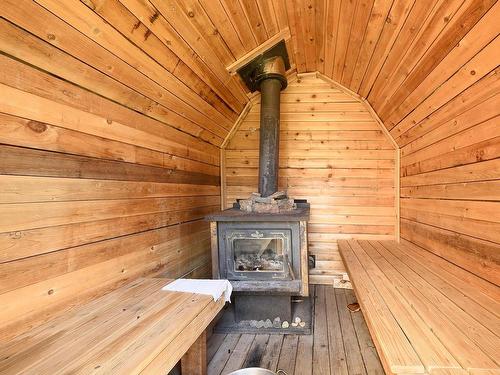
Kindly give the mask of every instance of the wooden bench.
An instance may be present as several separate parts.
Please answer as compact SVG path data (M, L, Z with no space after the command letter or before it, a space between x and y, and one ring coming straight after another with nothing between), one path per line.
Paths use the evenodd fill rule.
M500 288L409 242L339 240L339 249L346 266L357 297L385 370L389 374L472 374L477 375L500 374Z
M225 304L222 296L216 303L211 296L196 294L165 291L160 290L171 280L160 278L143 279L136 280L97 299L26 333L7 343L0 343L0 374L109 374L167 374L181 358L184 374L206 374L206 358L205 329Z

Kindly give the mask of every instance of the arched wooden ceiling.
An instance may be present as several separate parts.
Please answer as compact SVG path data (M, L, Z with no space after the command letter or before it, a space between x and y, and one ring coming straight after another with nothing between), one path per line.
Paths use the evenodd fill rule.
M496 89L498 64L500 7L496 0L167 0L19 0L7 0L2 15L8 22L3 25L8 35L18 34L18 40L32 35L74 57L134 90L133 94L119 95L117 87L107 91L100 85L88 84L91 89L120 103L211 144L220 147L248 100L247 94L238 77L229 73L228 69L246 56L284 36L294 69L299 73L318 71L368 100L399 145L403 146L417 137L423 122L439 108L452 100L474 102L474 94ZM75 75L66 71L67 64L53 57L56 62L45 67L51 73L84 86L88 75ZM22 60L33 60L32 55L19 53L18 42L14 38L7 52ZM146 96L146 105L139 104L136 92Z
M481 80L496 81L496 70L498 63L500 5L494 0L432 0L426 1L396 0L201 0L195 7L194 1L180 0L194 24L203 25L205 35L219 42L210 45L226 65L232 59L237 59L281 32L285 36L287 28L291 35L288 46L297 73L319 71L368 100L398 144L403 145L416 135L409 131L442 105ZM211 28L201 20L210 17Z
M447 101L481 80L495 81L499 47L498 32L499 6L495 0L272 0L120 0L124 12L128 10L143 23L145 38L154 33L183 61L195 71L224 101L237 114L245 101L242 97L243 90L235 78L225 73L224 69L270 39L291 34L287 43L295 69L300 73L318 71L367 99L397 142L403 146L412 135L409 131ZM189 62L194 55L208 67L207 72L195 69L196 64ZM85 0L92 3L96 11L101 12L107 0ZM167 35L167 29L176 34L177 39Z

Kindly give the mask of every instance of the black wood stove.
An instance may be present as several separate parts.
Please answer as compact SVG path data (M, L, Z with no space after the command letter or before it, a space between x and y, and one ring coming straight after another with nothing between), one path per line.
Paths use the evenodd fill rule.
M256 65L252 78L252 83L261 93L260 147L259 152L259 193L254 193L250 199L235 202L232 208L209 215L206 219L211 222L212 238L212 263L213 277L228 279L234 287L234 306L231 310L231 317L226 320L225 331L253 332L286 333L309 333L312 322L309 304L304 302L309 295L307 240L307 222L309 218L309 204L304 200L289 199L285 193L278 192L280 91L286 87L285 65L281 56L265 59Z
M235 291L299 294L306 295L307 279L304 283L303 277L307 270L307 262L306 233L306 224L309 218L309 204L304 201L296 201L297 209L283 213L249 213L239 209L239 203L235 203L233 208L210 215L206 219L217 224L217 256L213 261L217 262L217 273L213 276L230 280Z

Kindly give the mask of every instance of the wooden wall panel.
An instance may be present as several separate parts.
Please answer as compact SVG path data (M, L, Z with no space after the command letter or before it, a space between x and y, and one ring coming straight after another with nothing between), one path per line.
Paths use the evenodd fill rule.
M500 236L499 197L495 189L500 179L500 103L498 71L500 42L498 20L500 9L498 2L480 1L465 1L455 11L440 33L421 53L421 58L398 84L388 87L380 95L385 98L378 107L374 104L386 126L401 148L401 237L434 253L500 286Z
M401 172L401 222L402 238L421 246L496 284L500 283L498 268L500 261L500 197L497 186L500 181L500 125L499 94L490 94L488 90L482 90L482 100L470 105L466 102L458 108L453 98L434 113L434 117L428 117L421 124L419 135L402 147ZM461 94L472 98L475 87L470 87ZM433 120L441 116L439 123Z
M288 88L281 93L280 188L287 190L289 195L295 198L306 198L311 204L312 208L309 226L309 251L317 256L317 268L311 271L311 281L318 283L330 283L345 272L337 248L337 238L394 239L396 232L396 152L393 145L384 134L379 125L362 102L331 83L313 74L301 76L296 80L292 78ZM248 197L250 193L257 191L259 127L259 101L257 96L250 111L228 143L224 153L225 205L230 206L235 199Z
M203 216L217 209L220 203L218 177L200 173L107 160L14 146L2 146L2 162L0 166L1 191L0 260L1 288L0 293L2 322L0 329L3 337L12 335L39 323L68 307L128 279L158 270L164 270L173 277L181 276L210 261L208 224L202 221ZM35 147L43 149L44 138L41 133ZM182 181L174 177L178 173L183 174Z
M498 217L498 195L495 191L500 180L499 159L500 140L499 135L500 82L498 78L500 41L500 4L494 0L421 1L403 0L376 1L294 0L296 10L288 12L290 31L295 40L295 58L298 72L318 70L367 100L401 150L401 237L427 249L495 283L499 283L500 231ZM303 32L309 23L299 12L315 2L316 30L322 30L324 35L316 36L316 50L307 47L308 35ZM316 64L310 62L314 52ZM328 16L325 21L323 8Z
M58 263L51 275L45 266L27 270L33 283L0 294L1 303L33 298L37 304L18 306L24 313L1 316L0 333L10 335L49 318L58 311L126 279L163 266L175 276L188 271L197 276L208 270L208 228L199 219L218 205L220 164L219 149L249 101L246 88L227 69L278 35L285 35L293 70L301 73L318 71L354 92L353 96L311 76L291 85L283 96L281 182L293 195L309 198L314 205L310 241L319 261L317 280L329 280L343 269L335 248L337 238L386 238L395 234L394 212L400 204L402 237L494 282L498 282L498 185L500 180L498 118L500 80L498 76L500 3L494 0L415 1L411 0L81 0L4 0L0 9L0 199L1 208L0 266L8 272L24 269L22 265L64 254L67 264ZM257 171L258 113L253 108L228 146L222 172L228 189L222 193L226 204L255 190ZM375 122L378 115L401 151L401 203L394 204L394 149ZM93 265L74 260L100 242L110 252ZM187 206L172 204L178 197L191 197ZM124 251L123 243L135 243L136 252ZM375 112L364 110L365 99ZM158 244L163 251L152 251Z
M31 328L132 278L160 271L175 278L184 275L207 276L210 269L210 245L209 224L203 221L204 216L220 207L219 147L247 100L243 91L224 69L223 63L216 71L214 61L197 60L188 44L173 46L166 41L164 29L152 31L127 6L133 2L106 1L10 1L2 2L0 26L0 294L0 336L5 339ZM204 15L198 22L208 22Z

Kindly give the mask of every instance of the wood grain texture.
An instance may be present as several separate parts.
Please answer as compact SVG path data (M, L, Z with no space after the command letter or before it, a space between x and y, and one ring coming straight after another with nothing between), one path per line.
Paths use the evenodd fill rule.
M204 331L196 340L191 346L189 350L183 356L181 359L181 368L184 373L194 373L202 375L207 375L207 346L206 348L207 339L206 332Z
M292 79L282 94L283 100L281 119L280 162L280 186L287 190L290 197L307 199L311 204L311 219L308 224L309 238L309 253L316 256L317 267L309 272L313 282L331 282L345 271L339 258L336 243L336 238L358 238L363 235L373 239L393 238L396 232L395 189L395 150L363 103L320 77L299 75L297 79ZM258 119L260 104L257 96L249 113L227 144L224 153L225 178L223 184L226 198L224 203L227 208L236 198L244 198L257 189L258 161ZM321 96L317 93L316 88L322 88Z
M500 3L493 1L433 1L429 2L402 0L386 1L351 1L317 0L314 9L316 16L315 30L323 33L316 41L315 51L308 44L308 21L304 11L310 2L295 0L293 11L289 8L290 30L294 44L297 72L319 71L367 100L401 150L401 237L427 249L497 284L499 241L498 219L493 215L476 218L468 217L465 206L480 205L485 213L495 209L499 198L491 189L498 183L500 176L498 168L500 140L498 136L500 107L498 65ZM297 145L296 152L304 155L299 164L297 160L287 159L289 168L309 167L304 161L307 147ZM298 133L306 127L295 125L296 133L285 133L285 138L303 141L317 139ZM316 64L311 63L311 54L316 52ZM319 98L323 89L317 86L315 93ZM242 143L253 138L248 132ZM284 128L291 128L284 117ZM305 121L307 117L294 112ZM316 119L325 120L319 113ZM367 133L365 140L373 139ZM338 229L330 226L331 233ZM434 207L441 207L437 213Z
M63 317L55 319L10 342L3 341L0 347L1 356L0 367L3 374L78 373L94 372L99 369L108 374L155 374L169 372L181 358L183 366L189 373L198 374L206 373L206 336L203 332L224 305L223 298L215 302L211 297L197 294L163 291L162 287L172 281L164 278L140 278L84 305L74 309ZM175 319L176 325L170 324Z
M500 4L492 0L415 1L411 0L168 0L35 0L5 0L0 10L0 150L1 204L6 208L0 240L0 261L7 263L149 231L196 222L217 203L220 173L223 177L223 205L253 192L257 177L258 97L252 96L254 104L227 145L222 164L219 153L239 115L249 109L247 90L226 68L284 35L293 70L307 74L283 93L281 183L292 196L308 198L314 207L309 230L309 249L318 259L313 281L329 282L344 270L337 249L337 239L388 239L397 234L396 216L401 205L401 237L493 282L498 284L499 222L494 214L499 202L500 163L498 59ZM109 278L100 284L104 289L156 267L153 263L136 267L133 273ZM199 196L190 207L168 207L175 198ZM51 313L30 312L25 328L47 319ZM179 274L203 271L202 265L185 263L178 270ZM400 166L386 135L387 131L401 149ZM200 254L209 255L208 223L200 247ZM401 203L394 204L398 184L393 176L400 169ZM327 81L318 81L316 71L343 85L350 93ZM387 130L382 133L373 115L379 117ZM104 208L94 219L89 208ZM137 209L142 198L147 204L144 210ZM76 201L74 210L60 208ZM124 203L121 211L109 202ZM368 101L374 112L367 111L363 101ZM96 283L89 295L99 294ZM52 214L46 226L39 223Z
M315 326L313 335L277 335L255 334L251 345L240 346L239 350L234 350L238 341L243 335L231 334L223 335L215 333L208 341L209 352L214 354L209 358L208 375L223 375L228 373L222 370L226 363L231 362L233 357L238 358L238 364L243 357L243 367L261 367L275 372L281 369L289 375L337 374L346 375L354 375L362 373L373 375L385 375L361 311L351 312L346 308L346 303L357 302L351 290L335 289L331 286L312 286L311 295L318 297L314 299L316 313L320 320ZM346 354L350 357L350 361L346 363Z
M340 249L369 328L384 366L393 373L415 373L418 362L409 361L400 356L402 347L415 352L428 374L436 370L464 374L470 369L498 372L499 359L497 348L500 344L498 336L500 319L498 315L498 301L488 305L485 301L493 301L500 294L500 288L408 241L399 244L393 241L339 241ZM389 329L392 333L391 337L384 336L383 329ZM387 324L395 318L398 324L391 326ZM379 295L383 297L376 302L374 297ZM469 286L463 286L465 279ZM404 336L398 336L402 329Z
M228 75L218 76L200 68L200 61L182 54L181 45L176 49L167 43L162 32L155 34L118 0L82 2L7 2L2 6L0 74L0 126L2 195L0 209L2 213L0 263L3 281L0 296L3 305L0 329L2 337L13 337L139 276L160 271L171 277L209 275L205 265L210 263L210 226L201 219L220 205L219 147L247 100ZM199 24L210 22L199 8L195 8ZM188 2L177 5L179 10L189 6Z

